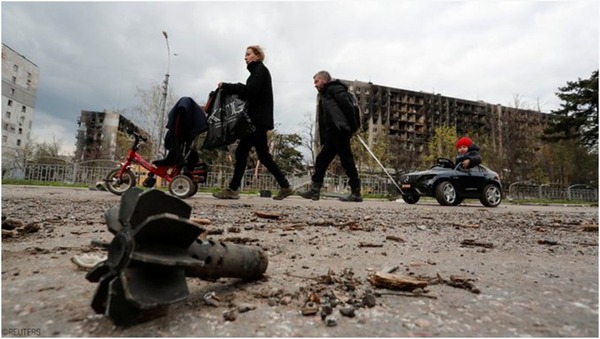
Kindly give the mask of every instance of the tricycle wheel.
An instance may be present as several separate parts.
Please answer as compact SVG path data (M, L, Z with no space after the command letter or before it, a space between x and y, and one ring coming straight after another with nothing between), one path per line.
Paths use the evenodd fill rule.
M136 186L136 178L132 171L128 169L124 171L121 178L119 178L120 169L115 169L108 174L105 180L107 189L112 193L117 195L121 195L130 188Z
M196 193L197 189L197 185L187 176L183 175L178 175L173 178L169 184L169 192L173 195L181 199L184 199Z

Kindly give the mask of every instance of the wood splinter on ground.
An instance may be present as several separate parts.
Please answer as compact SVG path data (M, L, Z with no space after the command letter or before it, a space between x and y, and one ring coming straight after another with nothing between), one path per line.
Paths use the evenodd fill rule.
M359 247L383 247L383 244L376 244L372 243L360 242L358 246Z
M254 211L255 215L261 218L272 219L279 219L285 215L281 213L266 212L258 211Z
M399 242L404 242L406 241L402 238L397 236L389 235L387 237L386 235L386 240L389 240Z
M478 228L481 226L478 224L469 224L457 223L453 223L454 228L455 227L468 228Z
M461 243L461 245L466 246L478 246L488 248L493 248L494 246L494 244L489 242L484 242L478 241L474 239L464 239Z
M212 223L210 219L194 217L193 217L189 219L191 220L190 221L197 224L204 225L208 225Z
M405 291L412 291L418 288L423 288L429 285L427 281L399 275L390 273L382 272L377 272L369 275L369 282L376 287Z
M437 272L436 278L437 282L448 285L453 287L458 288L464 289L473 293L478 294L480 293L480 290L471 282L475 280L473 279L459 276L451 275L449 280L445 279Z
M578 231L589 232L598 232L598 225L584 225L578 229Z

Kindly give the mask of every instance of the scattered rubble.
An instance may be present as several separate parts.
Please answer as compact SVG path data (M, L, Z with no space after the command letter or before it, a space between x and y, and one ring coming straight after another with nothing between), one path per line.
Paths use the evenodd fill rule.
M575 336L594 337L598 335L597 303L598 267L597 210L590 209L501 206L493 210L467 204L459 207L445 207L426 203L409 206L399 202L371 201L349 205L327 199L317 202L291 197L283 201L244 197L237 201L220 201L200 194L188 200L196 214L189 220L206 228L202 238L261 247L269 257L269 268L264 277L254 282L224 278L209 283L189 281L190 297L183 305L174 305L163 318L129 328L115 327L101 315L95 315L89 303L95 289L84 281L85 273L68 261L73 255L106 253L101 247L89 245L92 239L107 241L112 237L105 232L104 211L118 201L118 197L98 191L43 194L3 190L2 321L13 326L40 328L43 336L109 337L162 336L284 337L453 336L469 337L484 336ZM29 233L23 231L28 224L39 225L37 231ZM5 232L11 232L12 237L5 238Z

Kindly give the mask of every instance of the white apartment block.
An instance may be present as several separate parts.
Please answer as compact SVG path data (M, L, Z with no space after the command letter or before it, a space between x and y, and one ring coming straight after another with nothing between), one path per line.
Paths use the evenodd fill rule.
M30 140L39 79L39 67L19 53L2 43L2 110L1 114L2 118L2 165L3 169L12 162L19 149L23 148L28 144Z

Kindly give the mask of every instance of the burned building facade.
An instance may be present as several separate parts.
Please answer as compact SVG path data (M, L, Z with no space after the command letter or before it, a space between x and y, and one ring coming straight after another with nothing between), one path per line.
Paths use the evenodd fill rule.
M99 112L82 110L81 115L78 121L78 128L76 140L76 144L75 161L80 162L98 160L117 160L129 145L120 140L120 135L123 136L129 128L139 131L135 124L120 114L118 113L105 111ZM141 131L142 136L148 133Z
M550 115L530 110L526 110L478 101L471 101L463 99L448 97L437 94L413 91L377 85L367 82L342 80L355 94L361 107L363 114L362 128L368 131L369 144L377 133L384 132L388 137L393 154L410 151L422 154L427 151L427 143L434 136L436 127L446 126L455 128L457 135L469 134L474 137L480 134L484 134L489 137L495 149L502 150L508 134L515 133L526 133L536 126L545 124ZM507 131L509 119L511 131Z

